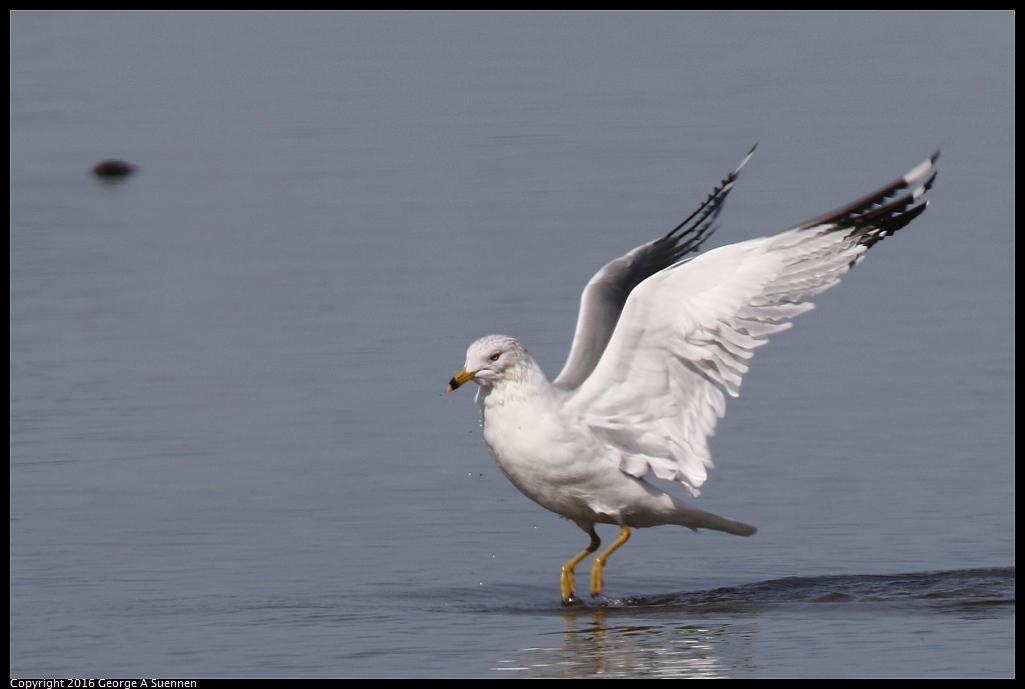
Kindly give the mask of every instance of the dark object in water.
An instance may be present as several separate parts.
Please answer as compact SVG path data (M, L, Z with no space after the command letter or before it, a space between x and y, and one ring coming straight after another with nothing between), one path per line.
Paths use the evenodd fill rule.
M111 159L99 163L92 169L92 173L98 177L105 178L121 178L126 177L134 172L136 167L122 160Z

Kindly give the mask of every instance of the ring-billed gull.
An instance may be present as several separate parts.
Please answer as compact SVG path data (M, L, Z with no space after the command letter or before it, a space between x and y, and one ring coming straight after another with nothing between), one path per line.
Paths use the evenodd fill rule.
M790 320L814 307L806 299L835 285L872 245L908 224L924 211L929 202L920 200L935 180L938 152L899 179L857 201L774 235L724 246L687 259L714 230L714 221L753 149L687 220L659 239L639 247L603 267L585 286L570 355L561 373L551 383L520 341L501 335L486 336L469 346L464 367L449 381L450 392L471 380L477 383L484 439L500 469L521 492L543 507L574 522L590 536L589 546L561 568L561 594L564 605L575 601L574 567L601 545L594 526L599 523L620 525L618 538L593 561L591 595L600 594L605 560L630 537L630 529L672 524L750 536L757 528L697 509L648 482L647 475L680 483L694 497L713 465L707 443L725 409L724 391L735 397L754 351L771 335L791 327Z

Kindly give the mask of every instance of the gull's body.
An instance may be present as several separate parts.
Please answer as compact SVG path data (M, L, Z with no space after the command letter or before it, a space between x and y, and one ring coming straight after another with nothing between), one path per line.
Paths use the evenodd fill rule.
M834 286L874 243L900 229L924 211L927 204L919 201L935 179L935 155L892 184L852 204L778 234L730 245L685 260L714 229L713 223L749 155L690 217L666 236L638 248L602 268L586 286L570 356L562 372L550 383L520 341L501 335L486 336L469 347L465 367L449 382L451 390L471 380L478 383L484 439L500 469L521 492L542 506L575 522L592 538L587 548L563 566L561 586L564 604L574 599L573 567L599 547L595 523L620 525L620 535L610 548L595 559L591 582L592 595L600 593L604 560L630 536L630 529L670 524L750 536L756 528L697 509L645 480L648 475L680 483L689 494L696 496L712 464L707 442L725 411L724 391L735 397L754 350L772 334L790 327L790 319L814 306L801 300Z
M552 386L521 344L512 338L490 336L477 342L487 354L500 350L508 357L520 359L507 370L504 379L490 386L483 385L478 399L482 406L484 438L498 466L514 485L538 504L575 522L587 531L595 522L639 527L676 524L693 528L710 528L746 535L755 532L753 527L702 512L640 478L620 470L618 454L589 427L569 402L571 395Z

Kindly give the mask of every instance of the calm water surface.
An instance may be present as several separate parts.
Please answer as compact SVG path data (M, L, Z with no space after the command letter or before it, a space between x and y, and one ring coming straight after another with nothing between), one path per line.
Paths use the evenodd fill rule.
M1014 14L222 14L16 13L11 16L10 585L11 676L1013 676L1015 672ZM697 504L760 527L751 540L665 527L641 531L609 561L605 600L567 609L558 604L557 567L587 543L579 529L522 498L495 468L482 444L471 393L442 394L470 342L493 331L520 337L549 374L560 368L572 334L580 290L596 268L685 218L756 141L760 148L732 195L712 246L772 233L869 192L942 148L933 204L920 220L880 246L809 314L759 352L712 445L718 465ZM111 156L130 160L139 170L121 183L101 184L88 170Z

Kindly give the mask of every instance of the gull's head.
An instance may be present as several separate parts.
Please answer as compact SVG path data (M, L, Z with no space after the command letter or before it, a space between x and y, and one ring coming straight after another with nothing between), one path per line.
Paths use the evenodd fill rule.
M532 360L523 344L513 338L500 335L490 335L476 341L468 348L465 366L449 381L448 392L453 390L472 380L483 387L490 387L500 381L519 378Z

